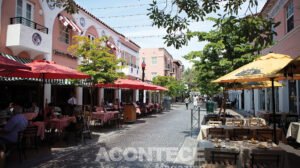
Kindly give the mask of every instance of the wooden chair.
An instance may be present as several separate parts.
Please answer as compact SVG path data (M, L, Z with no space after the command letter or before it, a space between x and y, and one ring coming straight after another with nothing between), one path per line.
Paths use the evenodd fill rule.
M120 128L121 124L121 116L120 112L115 114L114 113L114 117L110 120L117 128Z
M36 149L37 151L38 149L38 135L37 137L38 127L36 126L28 126L23 132L23 141L26 141L22 143L28 143L23 146L25 147L32 147ZM26 145L30 145L31 146L26 146ZM28 144L29 143L31 144Z
M235 151L212 151L211 154L211 160L213 164L217 162L222 164L229 165L235 165L237 164L237 160L238 158L239 152Z
M256 139L260 141L263 141L272 140L273 136L273 130L271 129L257 129L256 132Z
M219 138L224 139L225 137L225 133L224 128L209 128L208 131L208 135L212 136L210 137L213 138Z
M233 136L230 138L233 140L243 140L244 136L247 136L247 139L250 138L250 129L239 128L235 128L234 130L233 128Z
M251 156L251 167L254 168L254 167L259 168L279 168L280 156L279 154L275 153L267 153L269 154L263 153L252 153Z

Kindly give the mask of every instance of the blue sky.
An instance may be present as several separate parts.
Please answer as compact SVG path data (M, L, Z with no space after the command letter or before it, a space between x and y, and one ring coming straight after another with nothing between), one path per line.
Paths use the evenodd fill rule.
M153 0L109 0L111 1L103 0L75 0L77 3L99 18L114 29L128 37L139 45L143 48L165 48L172 54L175 59L181 60L186 67L191 67L191 63L185 60L181 57L187 54L191 51L201 50L205 44L205 42L199 42L195 39L193 39L185 46L179 49L175 49L174 47L168 47L164 44L164 40L162 38L165 33L163 29L159 29L151 26L151 21L146 14L147 12L148 4ZM204 31L208 31L212 29L212 23L208 21L193 23L189 26L191 30ZM256 11L260 11L266 1L267 0L259 0L259 5ZM246 6L241 8L241 14L245 13ZM158 2L165 2L165 0L158 0ZM162 3L161 6L166 5ZM135 15L133 16L127 16L129 15ZM137 26L135 27L129 27L131 26Z

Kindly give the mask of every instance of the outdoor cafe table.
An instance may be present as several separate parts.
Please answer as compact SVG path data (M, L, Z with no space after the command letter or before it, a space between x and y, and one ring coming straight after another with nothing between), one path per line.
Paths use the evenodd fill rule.
M53 128L57 129L59 131L57 132L62 132L64 129L65 128L73 121L76 121L76 118L74 116L70 117L68 116L64 116L66 117L59 118L55 118L50 120L50 127Z
M104 123L108 123L107 122L115 117L115 115L119 113L118 111L113 111L105 112L100 111L96 112L92 112L92 119L96 119L100 120Z
M280 155L279 167L284 167L285 161L289 158L286 158L285 151L273 143L268 146L268 142L245 141L229 141L227 142L223 141L218 143L209 141L210 140L200 140L202 141L198 141L197 152L198 150L198 156L201 156L200 152L204 152L204 157L206 161L211 161L211 153L212 151L216 151L229 152L238 153L237 165L238 167L242 167L245 163L249 163L251 158L251 153L261 153L270 154L275 153Z
M203 140L207 139L208 135L208 132L209 128L224 128L225 134L226 136L230 137L230 135L232 135L233 130L237 128L238 129L244 128L245 129L250 129L250 136L251 134L254 138L256 134L256 130L261 129L272 129L266 126L261 127L261 126L243 126L244 127L229 126L223 125L219 126L201 125L200 131L197 139L199 140ZM285 138L283 134L282 129L278 128L277 129L277 141L283 141Z
M291 122L288 129L287 133L286 138L291 137L295 138L296 140L296 142L300 143L300 122Z

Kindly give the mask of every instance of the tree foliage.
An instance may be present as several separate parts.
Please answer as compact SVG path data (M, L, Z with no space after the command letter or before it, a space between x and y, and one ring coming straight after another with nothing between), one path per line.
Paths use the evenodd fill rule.
M110 83L123 76L124 74L119 70L122 68L121 64L122 60L117 58L106 45L107 37L103 37L92 40L85 36L74 36L74 44L69 47L69 50L76 56L82 58L81 64L79 66L79 70L91 76L92 76L92 84L101 83Z
M197 70L196 72L195 68L188 68L184 71L183 76L183 80L184 82L187 86L189 91L196 91L197 89L197 82L195 76L197 76Z
M75 4L74 0L44 0L42 1L47 1L48 3L52 3L53 6L60 8L62 8L69 13L74 14L72 13L77 13L78 11L78 9L76 3Z
M186 45L192 36L188 34L193 33L189 28L189 24L192 22L204 21L209 14L216 13L223 13L218 15L221 22L224 18L237 16L240 12L241 6L243 5L247 5L247 9L244 17L238 18L236 17L235 22L241 26L241 31L239 35L244 38L246 38L257 45L264 46L272 43L272 35L276 33L272 31L272 26L275 26L279 23L274 23L273 20L268 19L263 17L256 12L258 11L251 11L258 6L258 0L221 0L223 1L217 0L166 0L166 5L161 9L157 0L153 0L148 9L149 13L148 14L149 18L153 21L153 25L157 26L159 28L165 28L167 35L163 38L168 46L174 46L175 48L179 48L184 45Z
M221 76L245 64L250 62L256 58L256 54L264 47L260 45L255 45L247 38L239 36L243 29L240 22L235 22L237 18L231 17L220 20L212 18L209 19L214 22L218 25L212 30L208 32L194 32L191 36L196 35L199 41L206 41L208 42L201 51L193 51L183 57L188 60L194 63L193 68L196 70L195 75L197 83L201 93L209 95L212 95L219 92L220 85L216 84L210 82L215 79Z
M168 76L158 76L154 78L153 79L153 83L157 85L163 86L168 88L168 95L171 95L169 96L174 97L181 96L182 94L185 90L185 86L183 82L181 81L177 81L174 77Z

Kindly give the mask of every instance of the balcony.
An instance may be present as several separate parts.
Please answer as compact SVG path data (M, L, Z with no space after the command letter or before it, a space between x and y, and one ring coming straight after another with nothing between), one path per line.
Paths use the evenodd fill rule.
M15 17L10 19L10 25L8 25L7 32L6 46L13 50L14 52L18 53L23 51L27 51L30 55L34 55L50 53L52 44L51 43L51 39L49 34L48 33L48 28L45 27L39 24L25 18L21 17Z
M122 71L126 76L130 76L138 78L140 77L140 72L141 72L139 68L135 66L127 66L123 68Z

